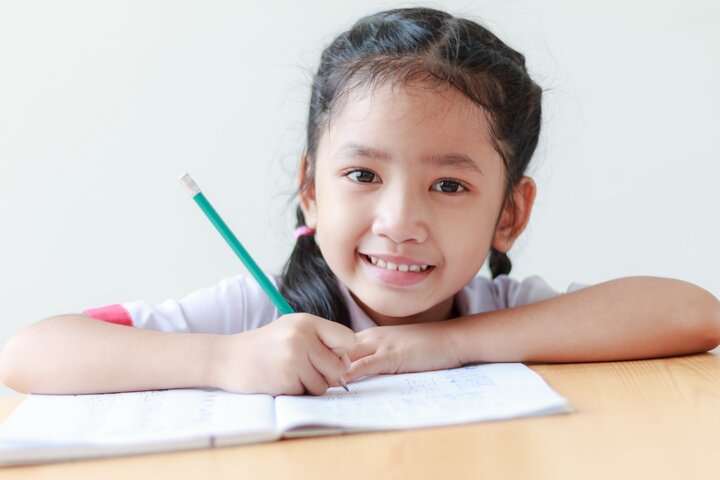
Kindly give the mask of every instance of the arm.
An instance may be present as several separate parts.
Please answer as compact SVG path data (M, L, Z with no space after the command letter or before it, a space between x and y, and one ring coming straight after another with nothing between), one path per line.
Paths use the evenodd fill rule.
M450 368L469 363L482 362L582 362L624 360L696 353L712 349L720 343L720 302L708 292L691 284L675 280L646 277L634 277L611 281L537 303L434 323L373 328L357 334L357 345L350 353L353 364L345 379L351 380L367 374L392 373Z
M29 393L96 393L199 386L210 387L212 383L210 371L218 339L216 335L165 333L116 325L79 315L64 315L46 319L21 330L7 342L0 358L0 373L3 383L16 390Z
M624 360L668 356L704 352L717 346L720 341L720 302L708 292L691 284L676 280L647 277L632 277L607 282L548 300L515 308L456 319L450 332L463 363L484 361L561 362L583 362Z
M322 393L344 373L346 367L338 356L354 344L354 333L344 327L310 315L297 314L286 316L262 328L233 335L217 335L193 333L167 333L115 325L78 315L52 317L27 327L8 341L0 357L0 379L8 386L22 392L43 393L96 393L194 387L215 387L237 392L290 393Z

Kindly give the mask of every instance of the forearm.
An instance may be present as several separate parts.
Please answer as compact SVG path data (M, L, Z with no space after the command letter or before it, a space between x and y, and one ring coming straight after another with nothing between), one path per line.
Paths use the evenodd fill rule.
M482 362L576 362L622 360L668 356L701 352L714 348L720 341L720 303L709 293L693 285L675 280L645 277L637 277L611 281L535 304L452 320L451 333L463 363Z
M78 315L68 315L50 318L32 325L15 335L5 346L0 359L0 373L5 384L21 392L44 393L95 393L157 389L212 386L212 359L219 336L201 334L165 333L115 325Z

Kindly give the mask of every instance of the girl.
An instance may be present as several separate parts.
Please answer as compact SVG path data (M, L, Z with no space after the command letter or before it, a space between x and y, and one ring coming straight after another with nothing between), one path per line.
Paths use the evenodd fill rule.
M362 19L325 49L313 84L307 128L307 148L300 162L297 242L282 276L274 280L297 313L281 317L253 280L243 275L155 307L141 301L88 310L84 314L52 317L22 330L5 345L0 362L3 383L19 391L41 393L82 393L191 387L216 387L232 391L280 394L323 393L328 387L366 375L450 368L473 362L578 362L645 358L707 351L720 343L720 304L710 293L682 281L657 278L627 278L557 294L537 277L520 282L506 277L512 267L506 254L528 223L537 187L524 173L537 145L541 119L541 89L528 77L523 56L476 23L433 10L416 8L382 12ZM493 280L475 276L488 257Z

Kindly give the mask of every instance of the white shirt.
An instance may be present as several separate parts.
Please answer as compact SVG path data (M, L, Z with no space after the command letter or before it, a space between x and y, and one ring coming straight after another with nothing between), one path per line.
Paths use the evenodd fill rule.
M105 321L165 332L189 332L223 334L232 334L261 327L281 316L274 305L254 279L248 275L240 275L223 280L215 286L198 290L179 300L167 300L155 306L143 301L137 301L86 310L85 315ZM476 277L455 295L455 306L461 316L514 307L548 299L560 295L539 277L535 276L519 281L501 275L494 279ZM341 290L351 318L351 328L356 332L377 326L356 303L345 286L341 284ZM570 292L582 288L581 284L571 284L566 291ZM277 286L278 278L270 277Z

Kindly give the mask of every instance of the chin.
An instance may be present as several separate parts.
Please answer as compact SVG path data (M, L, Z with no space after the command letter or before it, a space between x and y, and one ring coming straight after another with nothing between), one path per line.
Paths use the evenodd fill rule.
M404 317L409 317L423 312L431 307L426 307L410 300L404 300L396 298L375 301L363 302L365 306L380 315L390 317L394 317L400 319Z

